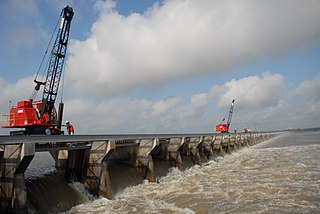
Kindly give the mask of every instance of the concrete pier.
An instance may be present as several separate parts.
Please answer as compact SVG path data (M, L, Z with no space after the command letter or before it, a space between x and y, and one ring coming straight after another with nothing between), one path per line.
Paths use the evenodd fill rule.
M35 154L35 143L18 143L20 144L8 145L2 145L3 155L0 164L0 171L1 175L0 179L0 189L1 187L0 196L0 207L2 211L10 213L27 213L27 194L24 175L25 171L29 165L33 158Z
M86 173L84 185L90 192L96 195L108 198L112 198L110 178L107 166L107 162L112 153L116 147L115 141L95 141L90 143L91 147L88 158L87 163L87 167L85 166L82 168L87 168Z
M153 139L144 139L140 140L138 149L137 154L138 152L137 157L136 166L139 167L143 166L145 169L145 174L144 178L148 180L150 182L155 182L156 180L154 165L151 153L155 148L159 146L159 139L155 138L151 138Z
M213 143L211 145L213 152L214 157L221 156L223 157L226 153L222 143L224 138L224 135L216 135L218 136L214 136L213 141Z
M267 140L280 134L281 133L254 133L212 134L207 134L154 135L121 135L77 136L52 136L32 137L28 136L12 137L0 137L0 171L1 175L0 180L0 210L4 212L21 213L27 213L27 194L24 173L32 160L36 152L43 151L48 151L54 159L56 168L65 171L65 180L68 182L81 182L88 191L94 195L113 199L111 188L112 184L110 178L108 166L108 161L118 161L126 163L136 168L140 173L142 177L150 182L156 182L156 169L153 160L156 157L164 161L168 162L171 167L176 167L181 170L186 169L182 157L191 159L192 163L202 165L203 157L208 160L234 152L243 147L247 146L251 146ZM75 144L72 146L68 146L71 141Z
M193 163L194 164L200 165L201 163L200 153L198 148L201 143L202 139L201 137L188 137L190 138L186 138L185 147L185 151L182 153L181 154L185 156L190 156Z
M201 148L200 152L205 156L207 160L209 160L213 158L212 142L213 138L212 136L203 136L201 140L201 145L200 143Z

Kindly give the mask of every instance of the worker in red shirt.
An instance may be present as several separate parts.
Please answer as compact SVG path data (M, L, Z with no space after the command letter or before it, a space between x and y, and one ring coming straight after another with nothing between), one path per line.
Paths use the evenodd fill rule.
M67 131L69 135L74 135L74 128L72 124L68 121L66 121L66 125Z

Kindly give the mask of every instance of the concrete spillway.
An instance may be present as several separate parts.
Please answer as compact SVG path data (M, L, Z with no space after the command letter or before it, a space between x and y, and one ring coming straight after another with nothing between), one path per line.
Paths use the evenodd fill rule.
M111 169L109 163L114 162L128 164L134 167L139 173L142 180L145 179L151 182L156 182L158 176L161 176L161 170L154 160L161 160L167 163L166 167L176 167L182 170L191 164L201 164L206 161L230 153L242 147L254 145L281 134L273 132L274 133L251 133L229 134L169 134L153 135L149 134L145 135L92 135L58 136L0 136L0 191L0 210L5 212L26 213L28 209L27 204L28 200L24 174L36 152L44 151L48 151L54 159L56 168L64 170L66 182L81 182L87 190L94 195L113 199L113 189L116 184L110 180L110 173L115 173L114 169ZM74 146L69 146L71 142ZM124 169L121 173L126 173Z

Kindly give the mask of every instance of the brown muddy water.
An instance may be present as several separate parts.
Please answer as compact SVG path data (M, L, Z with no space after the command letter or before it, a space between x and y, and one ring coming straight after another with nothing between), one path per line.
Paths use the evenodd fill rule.
M243 213L320 213L320 132L307 132L305 133L288 133L255 146L241 149L234 153L203 164L194 166L184 171L171 168L166 176L159 177L159 183L149 183L145 181L140 182L133 176L124 177L123 172L111 176L111 180L121 180L125 183L122 188L114 190L115 195L113 200L93 197L85 191L81 183L67 184L61 179L57 179L59 173L55 172L53 167L54 163L47 160L45 156L36 157L27 173L28 180L28 195L30 202L31 212L38 213L50 212L55 213L157 213ZM39 176L43 172L48 175ZM50 200L50 204L45 200ZM47 165L43 166L44 161Z

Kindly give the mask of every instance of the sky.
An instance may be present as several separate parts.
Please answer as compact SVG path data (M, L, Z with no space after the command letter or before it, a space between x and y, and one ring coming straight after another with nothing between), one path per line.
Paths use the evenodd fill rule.
M60 92L56 105L62 99L65 104L64 120L68 120L74 125L76 134L163 133L185 133L214 132L214 127L227 116L233 98L235 99L234 112L230 129L242 132L244 128L250 128L256 131L282 130L286 129L320 127L320 0L273 0L267 1L245 0L231 0L225 1L209 0L58 0L0 0L0 49L0 114L9 113L9 107L22 100L28 100L33 91L35 76L62 9L67 5L71 6L75 13L71 25L71 29ZM0 128L0 134L7 134L10 130ZM46 69L40 72L40 78L46 74ZM37 99L43 98L40 91Z

